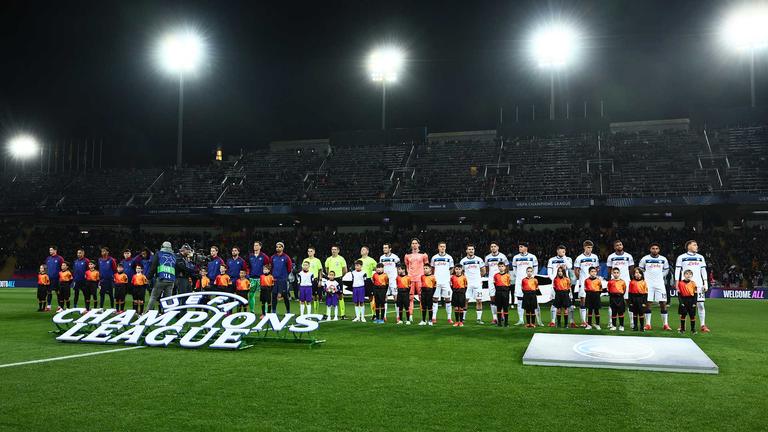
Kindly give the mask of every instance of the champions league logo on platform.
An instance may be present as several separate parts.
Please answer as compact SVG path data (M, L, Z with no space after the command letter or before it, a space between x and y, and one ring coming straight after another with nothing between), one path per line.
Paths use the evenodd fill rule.
M592 338L578 343L573 346L573 350L580 355L600 360L615 361L635 361L645 359L654 355L654 349L644 343L633 340L627 340L627 338L611 338L610 340L599 338Z
M267 314L262 318L250 312L232 312L237 308L248 304L247 300L233 294L221 292L197 292L172 296L161 299L162 313L152 309L141 316L132 309L116 315L116 309L93 309L87 312L83 307L64 310L54 315L53 321L57 328L57 340L67 342L136 345L144 345L152 347L166 347L175 342L183 348L198 348L206 346L218 349L240 349L251 346L250 342L268 339L272 340L304 342L312 344L323 342L303 337L318 329L322 315L316 314L295 315L288 313L281 317L273 313Z

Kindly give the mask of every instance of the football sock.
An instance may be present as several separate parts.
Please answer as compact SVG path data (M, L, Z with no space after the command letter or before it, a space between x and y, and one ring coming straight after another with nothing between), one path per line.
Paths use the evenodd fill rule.
M697 305L698 312L700 320L701 326L705 326L705 307L704 302L698 302Z

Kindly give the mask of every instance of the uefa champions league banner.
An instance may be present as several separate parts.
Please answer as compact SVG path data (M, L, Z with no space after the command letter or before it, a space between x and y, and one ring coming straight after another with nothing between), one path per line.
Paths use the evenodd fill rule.
M166 347L174 343L185 348L241 349L252 346L248 343L266 339L302 342L312 345L321 342L307 336L319 328L322 315L316 314L295 315L288 313L281 317L273 313L267 314L262 318L250 312L232 312L239 307L248 306L248 301L237 295L221 292L197 292L172 296L161 299L162 313L153 309L141 315L130 309L117 315L116 309L94 309L87 311L83 308L70 308L57 313L53 316L53 322L57 328L57 340L67 342L132 345L145 345L151 347Z

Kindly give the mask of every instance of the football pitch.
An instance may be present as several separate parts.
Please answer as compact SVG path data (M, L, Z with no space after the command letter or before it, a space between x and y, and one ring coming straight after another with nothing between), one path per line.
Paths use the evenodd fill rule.
M707 300L707 322L713 333L694 335L695 341L721 369L717 375L552 367L522 366L522 357L534 331L518 327L502 328L475 324L474 311L469 311L465 328L447 326L443 309L436 327L405 326L383 325L345 321L322 323L315 336L328 341L313 350L301 345L270 343L240 351L170 348L142 348L6 367L2 365L113 350L126 347L62 343L53 339L51 313L38 313L34 289L1 289L0 294L0 431L59 430L273 430L277 431L530 430L766 430L765 411L768 394L768 338L766 334L766 301ZM581 329L536 328L537 332L587 333ZM675 332L650 331L647 336L682 337ZM676 314L670 313L670 325L677 328ZM659 328L658 310L654 310L654 324ZM548 320L550 312L545 307L543 319ZM348 302L347 315L354 313Z

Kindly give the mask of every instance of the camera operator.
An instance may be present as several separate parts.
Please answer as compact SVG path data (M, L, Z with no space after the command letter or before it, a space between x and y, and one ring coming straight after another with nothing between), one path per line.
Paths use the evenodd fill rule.
M191 292L194 285L192 280L198 276L197 267L193 259L194 253L189 244L184 244L180 249L176 257L176 275L175 288L176 294L185 294Z
M165 241L158 252L153 255L148 273L148 278L155 281L145 313L154 309L154 306L158 303L160 298L168 297L172 295L176 279L176 274L177 256L173 251L170 241Z

